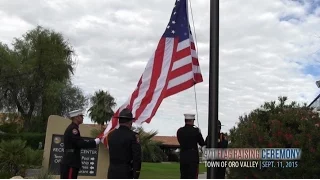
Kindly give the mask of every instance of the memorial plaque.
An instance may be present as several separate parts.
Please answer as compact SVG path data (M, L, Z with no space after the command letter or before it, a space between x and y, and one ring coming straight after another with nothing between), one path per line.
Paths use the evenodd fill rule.
M53 134L52 137L52 141L50 153L49 166L49 171L54 175L59 175L60 173L60 164L63 157L64 152L64 148L63 135ZM82 149L81 151L81 155L82 167L79 172L78 176L96 176L97 165L98 155L98 148L94 148L96 149ZM83 137L84 140L91 140L94 138L91 138Z

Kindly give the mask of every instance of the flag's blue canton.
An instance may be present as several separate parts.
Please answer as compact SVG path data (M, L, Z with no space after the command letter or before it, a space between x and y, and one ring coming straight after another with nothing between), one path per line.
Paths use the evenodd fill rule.
M173 9L170 20L166 29L163 35L163 37L174 37L179 39L179 42L189 38L189 26L187 12L187 7L186 0L176 0L175 6Z

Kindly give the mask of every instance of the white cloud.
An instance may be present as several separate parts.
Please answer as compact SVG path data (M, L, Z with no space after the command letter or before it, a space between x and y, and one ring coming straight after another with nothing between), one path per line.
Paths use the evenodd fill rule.
M311 102L318 92L314 82L320 78L320 72L316 75L308 75L303 72L304 66L316 63L312 53L316 52L319 48L320 26L319 9L315 9L314 13L310 13L310 6L287 0L271 0L267 1L245 0L229 0L220 2L220 72L219 117L224 126L221 130L226 131L236 124L239 116L249 112L266 101L276 100L279 95L288 96L290 100L296 100L300 102ZM32 5L27 1L10 0L12 1L0 1L0 41L9 44L14 37L19 37L24 33L37 25L41 25L63 33L73 46L77 54L77 67L73 82L78 85L88 94L100 89L108 90L116 99L119 106L128 98L134 89L166 26L168 22L174 2L167 0L140 0L138 4L135 0L120 1L116 0L108 1L34 1ZM192 1L192 10L194 18L201 70L204 77L204 82L196 86L200 127L205 137L207 133L208 108L209 26L209 1L205 0ZM183 113L196 112L194 92L193 88L165 100L161 105L156 115L150 124L143 125L148 129L157 129L161 135L175 135L176 130L183 125Z

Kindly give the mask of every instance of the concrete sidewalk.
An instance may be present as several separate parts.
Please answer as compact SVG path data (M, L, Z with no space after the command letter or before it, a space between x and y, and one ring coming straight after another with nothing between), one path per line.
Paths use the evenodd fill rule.
M203 173L198 175L198 179L207 179L207 172L205 172Z
M198 179L207 179L207 172L205 172L203 173L198 175ZM227 180L227 177L226 178Z

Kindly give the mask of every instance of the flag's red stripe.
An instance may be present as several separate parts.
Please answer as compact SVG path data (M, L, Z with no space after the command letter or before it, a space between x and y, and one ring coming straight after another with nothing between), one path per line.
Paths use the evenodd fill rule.
M155 89L156 88L158 79L161 73L164 55L165 51L164 52L166 42L166 38L161 38L161 39L155 52L154 59L153 68L149 87L143 99L142 100L140 105L135 114L136 118L138 118L150 102L151 102Z
M167 90L165 97L166 98L170 96L178 93L191 87L195 84L194 80L193 79L189 79L191 80L185 81L185 82L171 88Z
M198 66L199 66L199 62L197 58L192 57L192 64Z
M172 61L174 62L179 60L185 57L190 55L191 54L190 49L188 46L187 48L186 48L175 53L175 57Z
M170 78L169 76L170 80L171 80L175 78L180 76L189 72L192 72L192 64L190 63L191 64L187 64L177 69L176 69L170 73Z
M134 100L138 97L141 84L142 84L142 75L138 83L137 87L133 93L132 94L129 105L131 105L131 109L130 107L131 110L133 105Z
M189 43L191 44L191 49L195 50L195 44L193 42Z
M167 87L169 83L167 82L170 80L168 75L165 85L161 92L160 96L157 100L157 102L155 106L152 111L151 116L148 117L150 118L147 118L145 122L150 123L150 122L152 118L155 114L161 103L165 97L165 96L167 92ZM174 41L173 50L173 52L175 52L176 51L178 42L176 38ZM170 65L169 70L171 70L173 65L173 61L171 61ZM172 58L170 59L174 59L175 53L173 53L172 54ZM169 74L170 76L170 71Z
M194 75L194 79L196 83L198 83L203 82L203 78L201 74L199 73L195 73Z
M118 118L115 118L119 115L120 111L120 107L115 113L111 121L112 124L110 125L112 125L110 130L109 131L116 127L118 123Z

